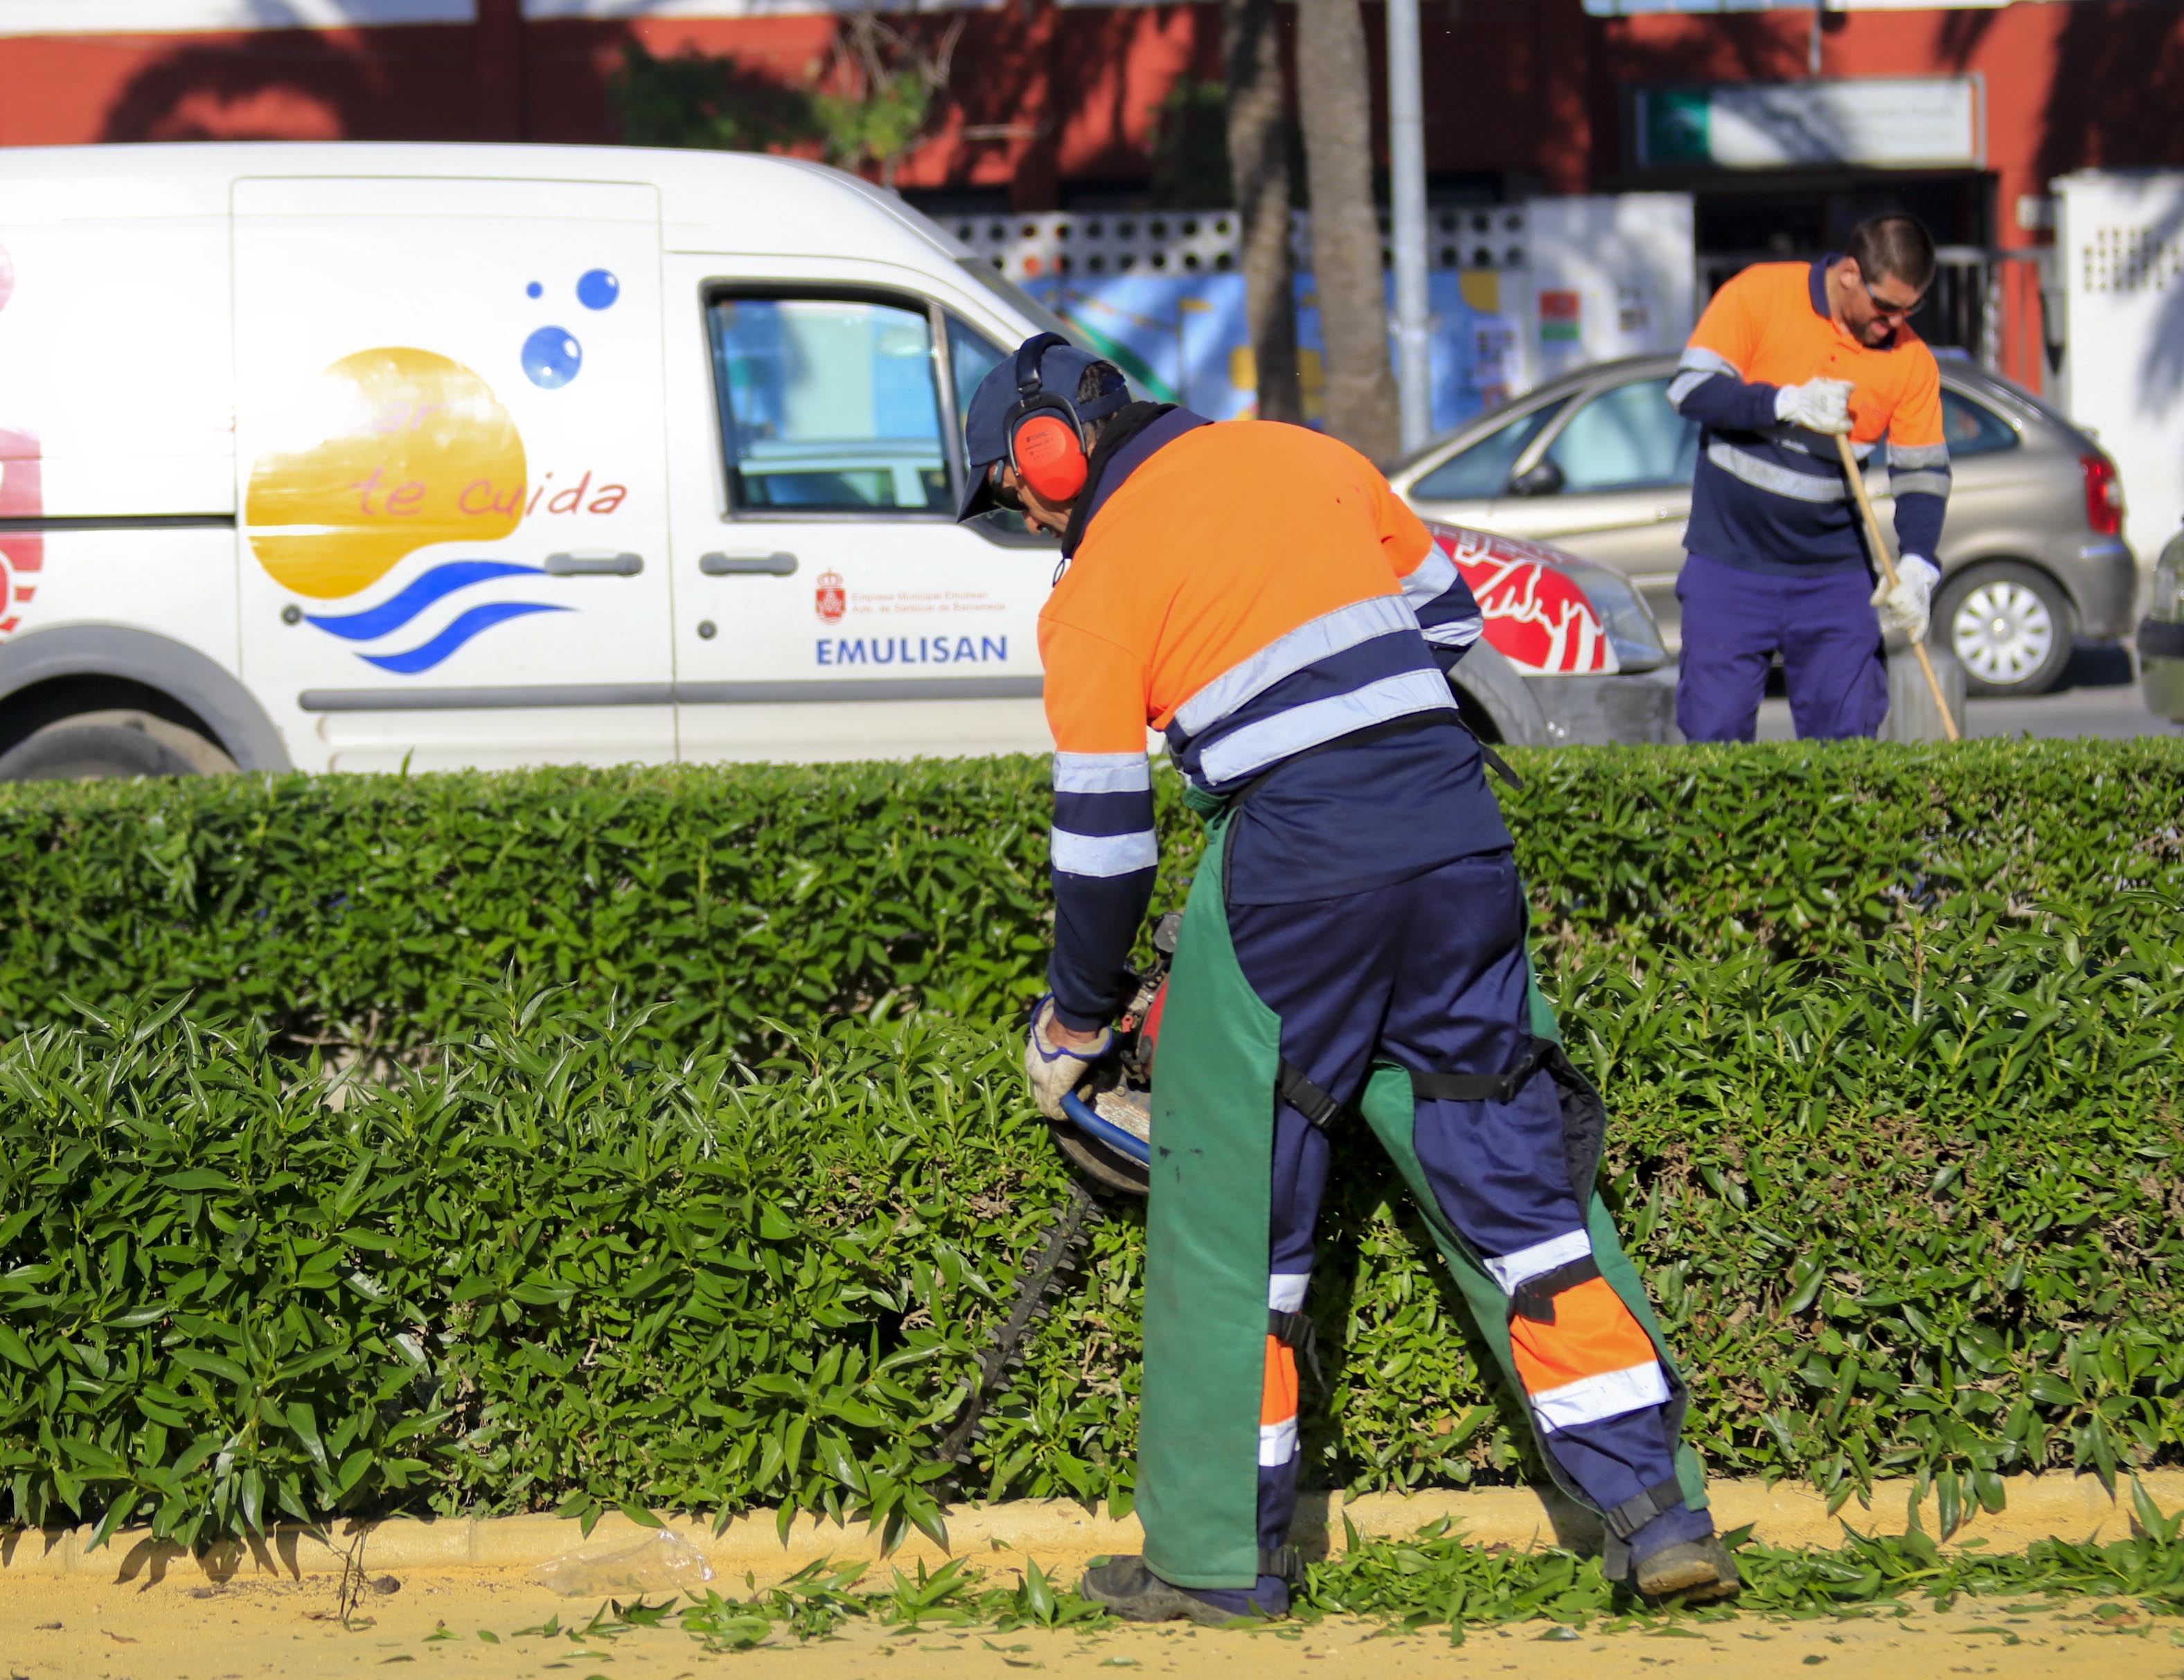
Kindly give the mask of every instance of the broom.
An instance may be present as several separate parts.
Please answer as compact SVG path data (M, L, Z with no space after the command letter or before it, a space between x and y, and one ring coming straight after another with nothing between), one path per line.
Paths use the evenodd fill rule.
M1900 580L1881 529L1851 440L1846 433L1836 435L1841 462L1862 517L1869 547L1888 587L1892 590ZM1922 637L1911 645L1942 721L1949 740L1955 743L1962 739L1958 725L1949 707Z

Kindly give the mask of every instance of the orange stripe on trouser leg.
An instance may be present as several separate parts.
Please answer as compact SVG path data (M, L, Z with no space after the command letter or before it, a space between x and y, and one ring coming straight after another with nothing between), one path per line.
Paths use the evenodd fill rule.
M1299 1381L1294 1351L1271 1333L1267 1341L1261 1423L1265 1426L1294 1420L1299 1410Z
M1594 1277L1552 1298L1556 1320L1549 1325L1517 1315L1509 1325L1514 1359L1528 1394L1540 1394L1587 1378L1652 1363L1657 1357L1650 1338L1604 1278Z
M1294 1351L1271 1333L1268 1337L1257 1460L1262 1469L1288 1465L1298 1453L1299 1381Z

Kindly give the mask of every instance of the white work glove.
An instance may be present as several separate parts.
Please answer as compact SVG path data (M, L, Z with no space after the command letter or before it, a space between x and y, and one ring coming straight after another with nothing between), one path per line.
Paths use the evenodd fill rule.
M1908 554L1897 561L1897 583L1891 589L1885 578L1877 584L1870 602L1885 612L1889 627L1901 633L1914 645L1924 641L1930 628L1930 608L1932 592L1942 574L1938 567L1923 557Z
M1778 420L1830 435L1847 434L1852 429L1848 402L1853 388L1851 382L1817 377L1801 385L1780 387L1777 391L1774 407Z
M1055 1018L1052 996L1042 997L1034 1010L1025 1052L1026 1074L1033 1098L1040 1113L1052 1121L1064 1119L1061 1100L1085 1080L1093 1064L1106 1056L1112 1044L1112 1029L1103 1027L1095 1045L1083 1048L1064 1047L1047 1035Z

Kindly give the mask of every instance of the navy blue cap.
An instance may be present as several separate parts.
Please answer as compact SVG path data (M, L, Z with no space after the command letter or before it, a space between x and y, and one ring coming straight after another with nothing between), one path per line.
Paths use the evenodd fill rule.
M1066 401L1082 423L1094 421L1112 414L1131 400L1128 386L1119 369L1050 332L1026 340L1016 354L992 367L982 379L971 400L965 421L965 439L969 470L958 516L959 523L995 507L987 472L993 464L1009 457L1008 422L1022 399L1017 368L1027 350L1034 352L1037 394L1052 395ZM1077 396L1087 370L1100 370L1096 396L1081 402Z

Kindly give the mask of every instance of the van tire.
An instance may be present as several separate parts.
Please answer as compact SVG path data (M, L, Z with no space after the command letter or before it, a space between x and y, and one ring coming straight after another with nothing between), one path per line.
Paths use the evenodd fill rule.
M49 723L0 756L0 782L65 781L231 773L237 767L227 753L195 732L142 712L117 710L80 714Z

